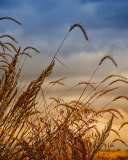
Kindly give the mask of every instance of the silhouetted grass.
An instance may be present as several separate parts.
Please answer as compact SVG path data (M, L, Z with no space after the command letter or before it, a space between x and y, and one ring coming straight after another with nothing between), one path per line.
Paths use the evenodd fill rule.
M0 83L0 159L18 160L32 159L43 160L41 159L52 160L60 159L65 160L89 160L93 159L97 152L103 148L109 149L114 146L115 141L119 141L127 146L127 144L120 138L119 131L124 125L128 124L128 122L124 122L118 130L113 129L112 125L115 119L119 118L123 119L123 115L116 109L112 108L107 109L107 106L122 98L128 100L127 95L118 95L106 105L102 106L100 110L93 108L93 104L106 94L110 93L119 88L119 86L113 88L112 85L120 81L127 85L128 81L124 76L113 74L106 77L97 84L92 84L91 81L98 69L105 60L110 60L116 68L117 66L115 61L111 56L107 55L102 58L88 81L79 82L74 88L84 84L83 90L78 100L72 100L69 102L64 102L62 96L58 97L52 96L50 97L51 103L47 103L46 97L46 93L42 88L45 78L51 75L55 64L55 60L57 60L63 65L64 65L61 61L57 59L57 55L61 47L69 34L75 27L79 27L84 35L86 40L89 40L83 26L77 23L70 27L69 31L59 47L48 67L42 71L40 75L28 85L26 90L21 91L19 86L20 76L25 60L21 65L23 57L31 57L26 50L31 49L38 53L38 50L30 46L26 47L22 52L20 46L17 50L13 43L18 43L11 35L0 35L1 40L6 37L10 39L12 43L5 42L0 41L0 45L2 50L0 53L0 68L1 72ZM100 132L99 127L100 119L104 117L106 114L110 114L109 118L106 123L103 123L103 128ZM115 139L109 143L105 141L110 135L111 131L115 133ZM51 80L50 84L54 85L58 84L65 85L61 82L65 77L55 81ZM42 99L41 107L44 111L40 111L38 105L38 95L41 95ZM100 86L110 79L111 81L105 88L99 89ZM19 22L12 18L8 17L2 17L0 20L8 19L20 24ZM85 96L84 94L89 86L92 90ZM113 78L117 78L114 81ZM63 96L63 93L59 94ZM84 100L80 99L84 98Z

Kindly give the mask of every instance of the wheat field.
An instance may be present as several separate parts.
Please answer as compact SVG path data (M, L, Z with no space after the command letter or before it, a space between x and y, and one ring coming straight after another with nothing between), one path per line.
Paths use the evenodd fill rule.
M108 94L110 94L120 88L118 82L124 83L127 87L128 82L127 77L117 74L111 74L106 76L98 83L92 83L92 79L97 71L105 61L109 61L117 68L117 64L113 57L106 55L102 57L94 71L90 76L90 80L79 82L74 87L84 86L82 92L77 99L67 102L63 99L63 95L73 89L71 88L64 93L60 93L60 97L55 97L54 95L50 96L48 102L47 94L51 89L43 87L45 79L50 76L57 61L62 65L66 67L57 57L59 51L64 42L69 35L76 27L81 30L86 40L89 40L85 30L81 24L75 23L70 27L68 32L55 54L48 67L44 69L36 79L30 82L24 90L21 86L22 81L20 76L25 63L27 63L26 58L32 56L27 52L33 50L36 52L40 52L36 48L29 46L23 49L20 47L16 48L14 44L17 44L17 40L13 37L9 35L0 35L1 40L0 45L1 49L0 54L0 160L25 160L29 159L34 160L43 160L41 159L50 160L81 160L104 159L107 157L102 155L98 159L99 153L102 149L107 150L113 149L116 142L119 142L126 146L127 145L119 134L123 127L127 127L128 122L124 120L124 115L118 110L108 106L121 99L128 101L128 96L124 94L114 96L113 100L108 100L108 103L104 105L102 103L101 109L98 109L93 105ZM63 81L66 77L55 80L51 80L49 84L51 88L55 85L64 85ZM10 17L1 17L0 21L5 20L9 20L13 21L19 25L22 25L18 21ZM122 122L122 123L118 129L114 129L113 124L117 119ZM109 117L106 123L102 123L102 129L99 129L99 125L106 116ZM111 136L111 133L114 133L114 137L112 141L108 143L107 139ZM3 42L4 38L8 39L12 42ZM88 88L90 89L88 94L84 94ZM39 101L39 97L41 97L41 102Z

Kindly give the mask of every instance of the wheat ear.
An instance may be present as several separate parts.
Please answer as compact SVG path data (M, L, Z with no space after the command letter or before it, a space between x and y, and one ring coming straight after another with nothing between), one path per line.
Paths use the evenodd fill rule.
M75 27L79 27L83 33L86 40L88 40L88 37L85 30L81 24L77 23L74 24L70 27L69 32L71 32Z
M10 17L1 17L0 20L2 20L6 19L11 20L15 22L20 25L21 25L21 23L14 19Z
M107 59L111 60L113 64L117 67L117 64L114 59L110 56L106 55L107 56L104 56L101 60L99 64L100 65Z

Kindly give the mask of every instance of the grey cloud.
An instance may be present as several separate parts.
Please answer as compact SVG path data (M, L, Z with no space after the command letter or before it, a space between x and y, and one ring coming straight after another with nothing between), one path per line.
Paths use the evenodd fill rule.
M19 5L12 9L11 8L8 10L3 7L4 13L8 14L14 18L20 21L24 25L20 26L11 22L4 22L3 29L5 31L10 28L9 32L16 32L17 39L18 41L18 37L24 46L29 44L36 47L41 51L41 55L44 56L46 54L52 57L62 41L68 30L70 26L73 22L81 21L82 23L86 25L85 28L89 37L89 42L86 42L80 30L75 28L69 35L59 53L58 58L62 58L66 57L71 54L75 55L80 52L85 52L89 54L93 53L97 54L98 52L102 52L105 54L109 54L113 53L115 56L116 52L120 53L123 49L127 50L127 36L128 32L122 28L127 28L127 17L128 13L126 9L127 9L128 2L125 0L123 4L121 1L116 1L116 3L113 1L87 1L83 5L77 1L61 1L57 0L53 2L54 1L50 1L44 0L45 1L37 0L38 1L31 0L26 1L22 1L22 6Z
M125 1L121 3L121 1L113 2L115 1L109 1L111 2L102 3L98 5L97 6L96 15L97 13L97 19L99 24L99 28L101 24L101 27L107 28L108 26L108 28L117 29L128 29L128 24L127 20L128 16L127 8L128 6L128 2L126 1Z
M6 3L1 2L4 4L3 10L5 11L4 14L5 16L5 13L10 15L14 18L16 17L19 21L23 24L22 27L24 31L22 35L25 38L31 35L40 35L44 36L44 38L50 37L49 40L52 39L52 36L61 38L60 37L61 34L62 36L62 32L72 24L76 22L81 22L81 23L86 25L88 29L92 32L97 29L98 30L105 28L114 30L117 29L126 29L128 28L128 24L127 20L128 14L127 10L128 2L126 1L123 2L119 1L114 2L114 1L94 1L87 1L86 0L84 4L82 4L78 1L61 1L61 2L57 0L53 2L53 1L49 0L49 1L44 0L44 1L39 0L35 1L33 0L29 0L27 1L22 1L22 5L18 5L14 3L13 4L15 7L12 9L6 10ZM12 1L15 2L15 0Z

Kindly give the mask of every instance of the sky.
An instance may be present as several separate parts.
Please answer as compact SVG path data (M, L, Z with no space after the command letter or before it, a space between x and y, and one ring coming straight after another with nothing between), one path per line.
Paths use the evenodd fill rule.
M55 80L64 77L69 77L63 80L63 83L68 84L64 87L56 86L53 93L58 96L60 91L64 92L66 89L70 88L75 85L81 81L88 81L98 64L100 60L103 56L108 55L112 56L118 64L118 68L115 68L113 64L109 61L105 62L99 69L92 81L93 82L99 81L109 74L120 74L127 77L128 65L128 0L64 0L66 1L58 0L0 0L0 17L11 17L17 20L22 24L21 26L11 21L6 20L0 21L0 35L5 34L9 34L15 37L19 43L16 47L20 46L23 48L28 46L32 46L38 49L41 53L36 53L32 51L28 53L34 57L31 59L27 58L27 62L23 69L24 80L23 78L24 83L36 79L43 69L48 66L62 41L68 32L71 26L75 23L81 24L84 28L88 36L89 41L86 41L84 36L79 28L75 28L71 31L57 55L57 58L67 67L65 67L57 61L54 68L53 73L50 78L45 81L49 83L51 80ZM121 100L120 107L121 111L127 115L128 114L127 103L122 101ZM82 93L82 88L74 90L71 94L67 95L67 97L77 97L78 93ZM126 86L119 84L123 88L117 94L124 93L127 95L128 92Z

